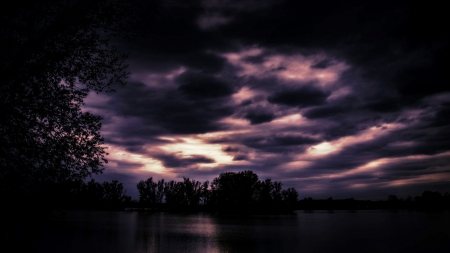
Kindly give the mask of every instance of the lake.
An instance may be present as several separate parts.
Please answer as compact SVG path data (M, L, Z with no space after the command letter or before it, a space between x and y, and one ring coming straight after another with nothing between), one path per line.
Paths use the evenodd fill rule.
M277 215L233 216L206 214L202 213L196 214L149 213L127 212L87 211L66 211L62 217L53 219L36 230L36 240L32 242L23 242L16 240L17 244L30 243L30 252L81 252L85 253L96 252L140 253L149 252L315 252L450 252L450 212L431 212L364 210L362 211L316 211L310 212L296 211L296 215Z

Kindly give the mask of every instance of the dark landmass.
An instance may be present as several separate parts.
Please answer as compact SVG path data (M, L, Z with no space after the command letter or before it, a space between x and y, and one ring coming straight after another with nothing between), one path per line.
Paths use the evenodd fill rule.
M39 206L47 206L50 210L67 209L104 210L120 210L146 212L181 212L185 213L200 212L235 214L293 214L293 210L366 210L373 209L396 210L450 210L450 194L444 194L434 191L424 191L420 196L400 198L395 195L390 195L384 200L357 200L353 198L341 199L312 199L311 197L298 200L298 193L294 188L282 189L282 183L270 179L259 180L257 175L251 171L244 171L240 172L228 172L222 173L210 183L209 181L202 182L186 178L179 182L171 180L166 182L162 179L156 182L151 178L138 182L137 187L140 195L138 201L127 195L122 183L115 180L101 183L91 180L87 182L75 181L49 185L25 199L16 199L16 204L26 209Z
M399 198L395 195L389 195L386 200L357 200L353 198L335 200L331 198L325 199L319 199L305 198L297 203L296 209L301 210L371 210L379 209L384 210L422 210L427 211L450 210L450 196L448 193L442 194L435 191L424 191L422 195L413 197L410 196L405 199Z
M210 183L196 181L185 177L182 182L160 180L156 183L150 178L137 184L140 195L139 201L127 196L122 183L115 180L101 183L91 180L87 182L81 181L69 181L49 184L24 196L9 196L5 203L11 204L2 206L0 210L2 225L3 248L11 247L10 234L16 226L25 226L22 237L30 241L50 216L58 215L58 210L98 210L121 211L187 213L194 213L203 212L216 214L237 215L293 215L295 210L303 210L307 212L317 210L368 210L372 209L393 210L450 211L450 197L448 193L442 194L435 191L424 191L421 196L411 197L404 199L390 194L386 200L357 200L352 198L344 199L319 199L305 198L299 201L297 191L291 187L285 190L281 188L281 182L266 180L258 180L258 176L250 171L222 173Z

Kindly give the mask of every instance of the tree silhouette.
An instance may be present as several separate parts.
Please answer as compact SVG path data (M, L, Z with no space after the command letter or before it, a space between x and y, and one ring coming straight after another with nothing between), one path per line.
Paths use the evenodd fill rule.
M237 207L244 208L252 204L256 200L258 193L257 194L258 184L258 176L251 171L245 171L241 172L229 172L221 173L218 177L214 179L211 185L212 190L212 194L215 201L219 208L235 208Z
M116 180L111 181L113 182L104 182L102 185L104 190L104 194L103 199L107 208L111 209L116 209L120 208L126 197L125 195L125 191L122 183L121 183Z
M102 171L106 153L100 133L101 117L82 111L83 99L91 92L111 91L113 86L117 84L123 85L127 76L125 58L109 41L123 26L121 19L124 8L118 2L111 0L100 0L90 1L74 0L58 1L44 0L22 5L20 0L1 9L2 18L0 28L2 36L1 44L0 65L2 80L0 87L0 107L4 111L0 121L0 182L4 192L26 195L45 184L70 180L79 180Z
M389 195L388 197L388 201L393 202L398 202L399 200L397 196L395 195Z
M157 182L155 198L156 204L160 205L162 203L164 195L164 179L162 179Z
M281 193L283 200L286 203L291 207L295 207L296 203L297 205L298 197L298 192L294 189L296 188L289 188L286 190L282 190Z
M80 198L79 202L84 202L83 206L92 208L96 208L100 206L101 205L103 201L103 197L105 196L104 189L103 185L97 182L93 179L92 178L89 182L84 185Z
M278 194L281 195L281 183L279 182L272 182L270 178L260 182L259 185L259 197L258 201L262 204L265 205L269 205L273 203L274 197L281 200L281 196L278 196Z
M139 203L145 206L149 206L153 207L155 204L160 205L162 202L164 195L164 179L161 180L156 183L154 182L152 177L151 177L144 181L142 180L137 184L137 188L139 192Z
M210 204L211 195L211 191L209 189L209 181L204 181L201 187L201 200L203 205L207 205Z
M185 205L187 204L185 198L184 188L184 184L181 182L177 182L173 180L164 183L164 191L166 204L170 207L168 208L172 208L175 206L180 206Z
M188 178L183 177L183 181L185 193L186 203L189 206L195 206L199 205L201 197L202 191L202 186L201 182L195 180L191 180Z
M137 184L137 188L139 192L139 202L142 204L153 205L156 201L156 192L157 184L154 182L152 177L151 177L146 180L142 180Z
M51 192L42 195L43 189L51 189L50 185L59 184L66 181L80 181L93 174L102 173L106 152L100 132L102 118L81 110L84 98L91 92L112 91L114 85L123 85L127 76L126 67L126 56L118 51L111 42L112 38L119 35L125 26L126 6L117 0L40 0L31 2L17 1L3 3L0 9L0 30L1 38L0 71L2 78L0 85L0 107L3 113L0 122L0 196L9 209L1 211L0 216L8 218L25 205L44 207L35 196L42 196L51 199ZM2 225L2 229L7 229L11 224Z
M273 202L278 203L282 201L282 186L281 182L275 181L274 180L272 189L271 194L272 201L275 201Z

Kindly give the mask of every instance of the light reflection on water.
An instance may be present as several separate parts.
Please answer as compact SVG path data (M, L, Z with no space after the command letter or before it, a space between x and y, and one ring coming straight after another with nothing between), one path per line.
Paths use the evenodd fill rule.
M229 216L206 214L184 214L88 211L67 211L63 219L56 219L42 227L33 248L35 252L87 252L149 253L155 252L314 252L450 252L450 213L446 212L435 213L415 212L362 211L353 212L339 211L332 212L320 211L306 213L298 210L297 215L263 216Z

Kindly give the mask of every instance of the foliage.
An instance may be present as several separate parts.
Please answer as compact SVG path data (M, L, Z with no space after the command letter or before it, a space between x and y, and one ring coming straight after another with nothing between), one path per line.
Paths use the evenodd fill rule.
M161 180L156 183L154 182L152 177L151 177L146 180L141 180L137 185L137 186L139 193L139 201L141 204L152 205L157 204L161 204L164 194L164 179Z
M105 182L102 184L104 192L103 199L107 207L112 208L119 208L124 201L125 199L125 191L122 183L120 183L116 180L111 181L113 182Z
M127 196L123 184L116 180L100 183L92 179L88 182L78 181L68 181L48 188L45 193L53 196L51 204L54 208L85 209L110 209L119 210L125 208L144 208L139 210L194 211L248 213L287 213L295 209L312 210L334 210L381 209L407 209L430 210L450 210L450 197L448 193L444 194L434 191L424 191L420 196L404 198L399 198L395 195L389 195L386 201L357 200L353 198L341 199L314 199L306 196L303 200L298 201L298 192L293 188L281 189L281 182L273 181L269 179L253 181L258 176L249 170L245 172L228 172L220 174L210 186L208 181L202 182L186 178L178 182L173 180L166 182L162 179L154 183L152 176L146 180L141 180L137 185L140 195L139 203ZM254 182L251 198L242 198L237 190L232 187L247 188L243 185L232 185L237 182L245 182L241 177L254 178L246 182ZM27 204L42 204L41 200L46 198L42 196L43 191L35 196L35 202ZM229 189L229 193L221 194L223 189ZM250 202L240 202L246 199Z
M144 208L161 209L176 211L199 211L197 210L227 212L231 210L239 212L243 210L257 212L263 212L269 210L272 212L278 212L281 210L294 209L299 195L293 187L283 191L281 182L274 181L267 179L263 181L259 181L257 175L251 171L243 171L241 172L229 172L221 173L210 185L209 181L201 182L184 177L182 182L177 182L173 180L166 182L163 179L155 183L151 177L146 180L141 180L137 185L140 206Z
M258 191L257 193L258 183L258 176L251 171L236 172L229 172L221 173L218 177L214 179L211 185L212 191L212 195L215 202L219 205L248 205L256 201L258 197Z
M90 113L81 110L85 97L91 92L111 91L114 85L123 85L127 76L125 58L112 44L111 40L123 27L124 6L119 1L109 0L69 0L61 1L43 0L31 2L15 1L2 5L1 12L0 31L2 35L0 61L2 80L0 87L0 106L3 112L0 121L0 182L2 191L25 195L48 184L52 184L69 180L76 181L101 172L105 162L106 148L103 144L103 138L100 134L101 118Z
M286 190L282 190L281 193L282 198L284 202L288 204L290 206L295 207L295 206L297 203L298 199L298 195L297 191L293 188L289 188Z
M201 202L205 203L209 195L207 191L208 186L209 182L207 181L203 183L199 181L193 180L188 179L190 178L183 178L183 182L176 182L172 180L168 182L164 183L164 189L165 203L170 206L175 206L194 207L199 206Z

